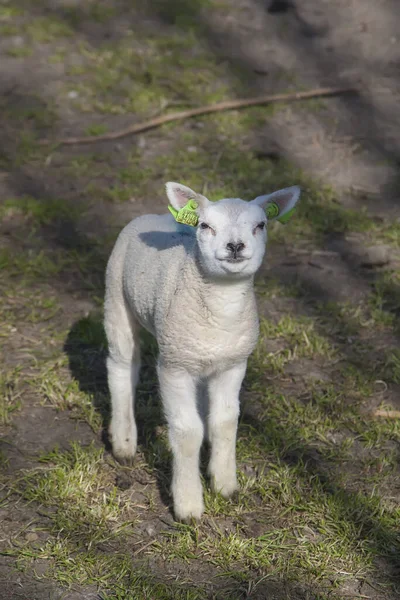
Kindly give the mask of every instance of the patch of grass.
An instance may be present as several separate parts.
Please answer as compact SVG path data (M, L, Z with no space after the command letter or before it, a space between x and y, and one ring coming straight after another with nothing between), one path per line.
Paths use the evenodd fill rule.
M45 546L39 549L23 548L18 552L20 568L32 566L33 560L48 560L49 568L44 576L64 586L81 585L95 585L100 591L102 600L135 600L139 598L149 598L156 600L206 600L209 596L206 591L192 584L188 585L184 578L174 577L166 582L158 580L157 576L145 569L142 565L133 563L132 559L128 552L97 552L83 548L77 553L75 548L61 538L50 540Z
M49 63L54 64L56 64L65 63L67 56L67 52L66 48L58 48L53 54L49 56Z
M61 452L57 449L41 457L40 461L44 466L22 474L13 485L15 491L28 501L33 501L52 510L52 523L54 532L63 531L64 537L68 541L86 545L87 549L121 534L125 528L131 528L135 521L135 517L130 511L130 505L127 499L123 499L113 485L112 473L103 460L103 449L97 449L94 445L84 448L74 442L69 452Z
M222 98L226 90L217 76L223 69L217 65L213 56L203 50L199 52L197 41L194 35L189 30L185 35L171 34L167 36L145 36L139 31L112 45L105 45L97 50L84 44L79 48L83 60L78 73L72 65L70 74L75 77L85 76L84 82L77 80L75 87L80 93L75 103L82 111L96 111L101 113L122 114L129 112L143 113L160 108L160 102L172 100L192 104L195 97L201 97L203 102Z
M76 220L82 211L82 207L72 206L61 199L43 199L26 196L11 198L6 198L3 202L0 208L0 219L11 217L15 214L22 214L27 216L32 220L34 224L41 225L48 225L60 219L66 219L70 221Z
M7 49L6 53L10 56L16 58L25 58L31 55L33 50L29 47L25 46L14 46L16 47L11 47ZM0 30L0 36L2 32Z
M80 281L82 286L87 289L96 290L101 289L103 277L103 263L99 264L99 259L96 248L83 251L77 250L63 250L59 249L34 251L30 250L23 254L17 255L8 248L0 250L0 268L7 270L8 277L18 278L26 283L34 281L38 283L49 281L56 276L63 274L69 276L72 283L73 278Z
M206 559L228 573L242 572L262 574L272 578L285 576L290 580L298 578L305 582L323 583L329 577L336 587L350 577L365 574L370 570L374 557L368 538L376 536L380 541L381 529L387 531L384 536L385 544L394 540L397 511L386 508L385 514L380 517L378 497L365 498L361 494L347 495L338 488L331 495L322 483L301 464L292 468L277 460L267 470L255 479L248 480L245 489L247 495L259 498L258 533L246 535L248 525L255 525L250 519L242 523L239 515L239 525L225 532L216 521L210 520L207 530L178 526L174 532L165 534L158 547L163 556L187 560ZM372 520L376 517L376 525L372 525Z
M19 410L22 405L20 392L17 386L20 369L16 367L16 369L0 373L0 425L9 425L11 422L13 413Z
M111 177L111 169L107 159L109 157L96 153L88 153L86 154L79 154L71 158L66 167L67 173L75 177L82 177L90 175L91 178L95 178L101 175L110 173Z
M29 382L43 404L48 404L61 411L69 410L71 418L87 422L94 432L101 432L102 424L102 417L99 409L107 404L107 398L103 389L100 398L100 392L96 392L96 398L93 393L83 391L78 380L71 378L66 368L67 364L67 360L64 355L43 365L38 373L30 378Z
M86 135L94 136L98 136L103 134L107 132L108 131L108 127L106 125L102 124L95 124L88 127L85 132Z
M176 25L180 27L194 27L198 28L201 22L200 11L212 8L214 4L209 0L195 0L189 3L184 0L173 0L167 3L163 2L163 0L155 0L152 4L152 10L156 10L159 15L166 23Z
M264 276L256 281L255 286L257 296L270 299L289 297L297 297L303 295L303 291L300 283L285 284L285 285L275 278L267 278Z
M7 54L18 57L27 56L32 53L34 44L47 44L56 41L61 38L70 37L73 33L71 29L64 21L53 16L49 17L32 17L28 19L20 18L17 24L9 22L22 14L18 8L6 7L0 7L0 36L18 37L23 40L23 44L6 50Z
M379 225L375 225L375 231L378 236L384 241L392 245L396 248L400 247L400 221L384 221Z
M6 22L18 17L22 14L23 14L22 10L18 7L7 5L9 6L0 6L0 22Z
M51 16L35 18L26 23L23 29L24 32L32 42L41 43L50 43L61 38L69 37L73 35L73 31L64 20L58 18L53 15Z
M20 31L18 27L13 24L5 24L7 25L0 24L0 34L3 36L17 36L19 32Z
M258 370L271 369L276 372L281 372L285 364L298 358L311 358L319 356L329 359L334 356L335 351L326 339L317 333L314 320L303 317L295 318L286 314L277 323L273 323L265 319L261 319L260 324L260 337L258 345L253 358L253 366ZM279 348L271 352L268 349L269 340L277 340Z
M386 375L387 380L396 384L400 383L400 349L393 349L388 352L386 356L386 360L383 368Z
M95 184L89 184L86 188L86 193L98 197L102 198L113 203L120 203L127 202L132 196L132 191L133 186L127 185L116 184L112 184L106 188L99 186Z
M56 259L43 251L35 254L31 253L25 256L17 256L8 249L3 249L0 253L0 267L6 269L11 277L19 275L31 279L48 279L60 273L64 266L71 262L63 255L59 255Z
M57 315L61 309L56 297L47 295L46 291L26 289L24 285L8 285L6 289L2 291L2 301L0 305L0 318L4 326L5 322L9 328L16 328L22 323L44 323L49 321Z
M398 318L400 314L400 279L399 275L396 271L392 272L388 271L374 281L369 299L371 313L376 323L389 327L393 326L398 327Z

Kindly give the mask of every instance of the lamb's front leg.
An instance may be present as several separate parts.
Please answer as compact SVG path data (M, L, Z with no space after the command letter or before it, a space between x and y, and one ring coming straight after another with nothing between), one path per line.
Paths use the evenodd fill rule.
M212 489L226 497L230 496L238 488L236 472L236 438L239 410L239 393L246 370L247 360L231 369L222 373L216 374L209 380L209 402L208 435L211 446L211 454L208 472L210 476Z
M197 410L196 401L196 382L186 371L178 369L171 370L160 364L158 368L159 380L164 409L169 429L169 438L173 456L172 493L175 517L179 520L187 521L192 518L199 519L204 511L203 494L199 468L199 459L200 449L203 439L203 424Z

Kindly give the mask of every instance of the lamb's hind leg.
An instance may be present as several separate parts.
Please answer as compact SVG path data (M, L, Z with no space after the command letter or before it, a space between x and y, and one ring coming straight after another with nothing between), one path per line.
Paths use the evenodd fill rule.
M134 414L134 402L135 390L139 376L140 365L139 328L127 311L125 305L117 303L118 305L108 306L105 315L105 326L109 347L109 355L107 359L108 382L111 399L111 419L109 430L114 457L123 464L131 464L135 455L137 446L137 429Z

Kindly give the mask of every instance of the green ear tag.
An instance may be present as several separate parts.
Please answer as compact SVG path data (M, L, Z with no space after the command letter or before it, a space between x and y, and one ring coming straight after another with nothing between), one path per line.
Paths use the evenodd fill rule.
M282 224L286 224L290 219L293 214L295 207L290 210L280 217L279 216L280 211L279 206L274 202L270 202L267 206L265 211L268 219L275 219Z
M280 210L279 211L279 207L275 202L271 202L267 204L265 211L268 219L272 219L278 217Z
M190 199L184 207L178 211L170 205L167 207L177 222L187 225L195 227L198 223L198 214L194 211L198 208L198 204L194 199Z
M280 223L285 224L289 221L293 214L295 209L295 207L294 207L286 213L281 217L277 219Z

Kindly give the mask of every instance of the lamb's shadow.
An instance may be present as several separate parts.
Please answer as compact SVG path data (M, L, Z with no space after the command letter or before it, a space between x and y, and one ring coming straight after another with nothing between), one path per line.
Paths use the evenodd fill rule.
M187 230L192 229L191 227L183 225L178 225L176 232L166 231L151 231L140 233L139 237L146 245L159 251L167 250L180 245L187 247L192 246L195 238L192 232Z
M163 503L171 509L171 500L169 492L170 472L170 457L165 438L165 428L161 427L164 421L159 400L155 365L157 350L156 342L150 335L143 331L141 337L141 346L142 364L139 384L136 391L135 414L138 430L138 456L136 463L140 462L140 455L143 454L147 465L155 475L160 496ZM93 405L102 417L102 441L107 451L111 452L111 445L108 434L108 427L110 419L110 402L106 368L107 344L101 314L92 314L76 322L70 329L64 348L69 360L70 373L79 384L80 390L91 397ZM123 484L125 488L127 480L134 485L136 467L134 463L131 475L126 476L126 467L124 471Z

